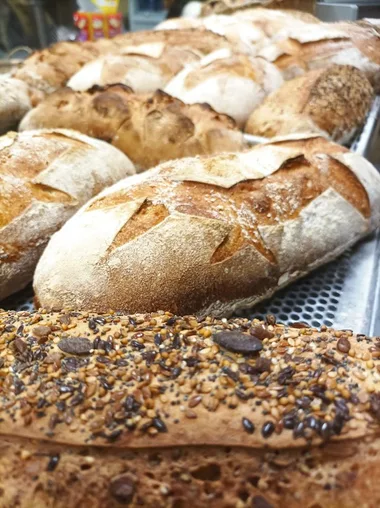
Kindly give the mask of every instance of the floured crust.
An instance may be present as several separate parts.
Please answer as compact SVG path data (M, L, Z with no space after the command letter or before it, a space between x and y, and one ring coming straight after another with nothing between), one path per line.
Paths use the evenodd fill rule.
M263 59L233 54L227 50L222 50L212 53L199 62L185 68L172 79L165 87L165 91L187 103L207 102L217 111L228 115L235 119L239 127L243 128L250 114L263 100L267 95L281 86L283 80L281 74L276 67Z
M140 170L155 166L161 162L172 159L200 154L212 154L227 151L240 151L244 145L243 136L231 118L218 114L205 104L187 105L163 92L157 91L151 96L138 95L133 93L131 89L122 85L114 85L106 87L95 87L87 92L76 92L68 88L63 89L50 96L24 118L20 126L21 130L46 127L71 128L111 143L125 153Z
M27 85L22 81L7 77L7 78L0 78L0 134L4 133L9 130L16 127L20 118L21 118L32 108Z
M265 137L272 137L297 132L314 132L325 135L331 139L340 143L348 143L357 130L363 123L369 111L374 95L372 86L366 77L362 72L351 66L332 65L324 69L310 71L299 77L284 83L281 88L269 95L257 109L253 112L248 121L245 129L248 133Z
M350 158L348 151L321 138L302 135L303 139L276 140L240 154L228 154L207 158L182 159L164 164L136 180L122 182L101 194L86 206L51 240L37 268L34 283L36 294L41 304L49 309L67 307L98 310L152 311L161 307L177 313L197 312L224 315L240 307L250 306L271 294L279 288L336 256L378 225L380 204L379 176L375 169L361 158Z
M276 42L262 49L259 54L278 66L282 71L285 79L292 79L308 70L323 68L331 64L350 65L355 67L364 72L377 93L380 85L380 31L375 25L365 25L358 23L322 23L315 25L307 25L287 28L278 34Z
M134 172L133 164L120 152L102 142L72 131L64 130L47 130L43 131L31 131L19 134L10 132L0 139L0 300L22 288L31 281L35 266L50 237L79 207L104 188Z
M0 328L3 347L0 353L2 393L0 400L0 475L7 480L0 499L4 507L13 506L16 500L20 507L61 508L64 494L66 504L112 508L122 505L171 507L197 500L200 507L288 507L300 508L318 503L322 506L351 508L361 499L360 506L371 508L380 501L376 471L378 467L380 407L379 341L347 330L315 329L299 322L286 327L269 315L266 322L241 318L228 321L208 317L203 320L161 312L128 316L111 313L101 315L68 311L50 314L42 310L36 313L0 312ZM235 351L236 347L248 348L245 353Z

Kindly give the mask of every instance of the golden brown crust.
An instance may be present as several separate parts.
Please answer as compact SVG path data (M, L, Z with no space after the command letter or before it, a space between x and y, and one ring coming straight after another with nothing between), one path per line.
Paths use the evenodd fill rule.
M243 137L231 118L217 113L205 104L187 105L163 92L157 91L151 96L136 95L125 85L111 85L104 87L94 87L86 92L78 92L65 88L51 95L25 117L20 126L20 130L45 127L62 127L76 129L83 133L108 141L125 153L141 171L167 160L200 154L211 154L229 150L240 151L243 147Z
M286 328L269 315L265 323L241 318L229 321L209 317L202 320L163 313L127 316L115 314L98 315L66 311L60 314L42 311L35 313L0 312L0 385L2 389L0 400L0 476L8 480L0 492L0 505L6 508L13 506L17 498L19 507L61 508L64 496L66 504L112 508L121 504L176 507L196 498L199 506L281 507L332 506L354 507L367 488L371 496L363 497L361 506L374 508L380 500L380 494L376 479L380 409L379 390L379 341L347 331L317 330L298 322Z
M35 291L42 305L51 308L71 307L104 311L110 308L131 312L143 312L163 308L182 314L192 312L224 314L238 307L248 307L298 277L341 253L347 247L378 226L380 218L379 176L376 170L364 159L322 138L304 136L304 139L290 139L261 145L244 153L227 154L206 158L183 159L166 163L134 179L122 182L98 196L85 207L56 235L47 248L35 274Z
M325 134L332 140L342 143L347 143L363 123L369 111L374 95L373 88L364 74L353 66L332 65L326 68L308 72L304 75L287 82L279 89L268 96L258 108L253 112L248 121L245 129L248 133L265 137L271 137L299 132L312 132Z
M370 81L376 92L380 90L380 30L374 26L354 23L323 23L314 25L299 24L293 28L291 26L280 33L275 43L263 49L260 54L278 66L282 71L285 79L291 79L302 74L306 71L319 68L324 68L334 63L339 64L351 65L363 71Z
M49 239L81 205L106 187L134 172L132 164L123 154L106 144L72 131L59 131L58 130L19 133L11 132L0 138L0 300L22 288L31 281L36 263ZM99 160L100 153L106 157L106 161Z

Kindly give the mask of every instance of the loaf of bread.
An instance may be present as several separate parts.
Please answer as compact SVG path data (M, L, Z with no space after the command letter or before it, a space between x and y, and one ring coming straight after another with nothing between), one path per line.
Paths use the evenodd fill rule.
M240 54L232 53L228 48L212 53L193 65L189 65L176 75L165 87L165 91L171 95L189 104L204 102L208 103L217 111L231 116L236 122L239 127L243 129L250 115L261 103L266 96L281 86L283 79L281 73L274 65L262 58L255 58Z
M1 341L0 453L1 503L2 508L62 508L75 506L97 508L143 507L172 508L195 506L202 508L300 508L311 507L346 508L374 508L380 504L380 488L378 484L380 401L380 341L347 330L313 329L302 323L286 326L276 323L272 315L266 321L198 319L192 316L181 317L162 312L129 316L113 314L102 315L74 312L51 314L43 312L33 313L0 312Z
M108 55L92 61L82 67L80 71L73 75L66 85L77 91L85 91L95 85L103 86L116 83L120 83L132 87L136 93L152 93L165 87L172 77L176 75L186 65L198 61L203 55L189 47L164 45L159 42L157 43L132 47L125 50L124 54Z
M48 131L32 131L19 134L12 132L0 137L0 300L26 286L32 279L35 266L51 235L60 228L69 217L81 206L104 188L133 173L135 168L125 155L107 144L72 131L46 130Z
M27 85L22 81L10 78L0 78L0 134L7 132L10 128L17 128L18 121L32 108Z
M297 278L335 257L380 224L380 176L376 169L363 158L323 138L298 135L261 145L240 154L227 154L206 158L190 158L166 163L136 178L126 179L102 193L81 209L50 241L36 269L34 284L37 299L43 307L51 309L74 308L102 311L110 309L143 312L165 309L173 312L224 315L238 308L251 306Z
M247 9L254 10L254 9L261 10L264 8L270 8L266 10L281 9L279 10L285 9L285 11L291 10L302 13L315 13L315 0L207 0L202 4L201 16L207 16L213 14L231 14L235 12L240 12L244 13Z
M299 24L295 27L290 26L277 36L278 40L272 44L263 48L259 54L278 66L282 71L285 79L291 79L309 70L325 67L334 63L338 64L353 65L365 73L378 93L380 89L380 30L373 25L364 26L363 24L347 23L332 24L323 23L305 25Z
M25 116L20 126L20 130L44 128L70 128L111 143L125 153L132 161L138 170L144 170L167 160L200 154L212 154L227 151L240 151L244 145L243 135L238 129L233 120L212 110L209 106L200 104L187 105L159 90L150 97L134 94L130 88L122 85L103 87L95 87L86 92L76 92L68 88L62 89L51 95Z
M271 137L299 132L317 133L343 144L350 141L358 128L362 126L369 111L374 97L373 89L365 74L351 66L333 65L326 68L310 71L299 77L286 82L276 91L269 95L257 109L251 114L246 126L246 132L255 135L265 137Z
M240 45L241 47L240 52L246 53L254 56L264 44L270 42L265 33L261 28L254 25L250 20L243 17L238 17L222 15L212 15L207 17L197 18L182 17L178 18L169 18L158 25L155 29L162 30L173 30L195 28L199 30L206 29L225 37L230 41L233 46Z

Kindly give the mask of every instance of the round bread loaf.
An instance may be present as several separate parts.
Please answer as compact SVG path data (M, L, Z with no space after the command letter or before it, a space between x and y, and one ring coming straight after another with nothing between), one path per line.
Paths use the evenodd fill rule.
M268 96L259 107L255 109L249 118L245 128L246 133L264 137L271 137L299 132L319 133L341 144L348 143L363 124L370 109L374 96L373 88L363 72L351 66L333 65L326 68L310 71L299 77L284 83L279 89Z
M32 106L28 91L28 87L23 81L6 77L8 78L0 78L0 134L4 133L11 129L17 127L19 120L30 110Z
M89 202L53 237L45 251L36 270L34 281L35 292L41 305L46 308L60 309L65 307L103 311L110 309L141 312L165 309L181 314L192 313L224 315L240 307L248 307L271 295L278 289L335 257L380 225L380 176L377 170L363 158L323 138L298 135L264 144L242 153L230 153L207 158L187 158L166 163L145 173L118 183Z
M208 103L217 111L231 116L240 128L244 128L249 116L268 94L280 87L283 82L281 74L275 66L261 58L254 58L243 55L234 54L229 50L220 50L207 56L197 63L187 66L172 79L165 87L165 91L171 95L189 104L204 102Z
M35 266L51 235L56 231L88 200L106 187L135 172L133 165L127 157L118 150L107 144L70 130L43 130L20 133L10 132L0 138L0 300L26 286L32 279Z
M273 316L268 316L266 323L241 318L229 321L189 316L182 317L163 312L129 316L114 314L99 315L66 311L60 314L41 313L0 312L1 347L0 352L1 395L0 400L0 475L1 479L0 503L3 508L60 508L75 506L99 508L144 507L174 508L190 506L195 503L202 508L300 508L322 506L334 508L372 508L380 504L380 488L378 484L380 401L380 341L347 330L313 329L300 322L287 327L276 323Z

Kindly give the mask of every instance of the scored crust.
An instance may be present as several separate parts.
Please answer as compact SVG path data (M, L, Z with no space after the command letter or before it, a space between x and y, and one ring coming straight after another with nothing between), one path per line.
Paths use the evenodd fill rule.
M343 144L348 143L358 129L363 123L368 113L374 97L373 88L364 74L353 66L332 65L326 68L308 72L304 75L284 83L278 90L269 95L257 109L253 112L248 121L245 129L247 133L265 137L271 137L299 132L313 132L324 135L335 141Z
M49 239L80 206L106 187L134 172L133 164L122 153L102 142L69 130L46 130L20 133L11 132L0 138L0 300L26 286L32 279L35 266ZM104 156L105 160L99 159L99 153Z
M232 116L240 128L243 128L250 114L264 99L269 93L277 89L283 82L281 74L276 67L263 59L233 54L228 50L223 50L211 54L195 64L188 66L175 76L165 87L165 91L171 95L187 103L207 102L217 111Z
M278 34L277 41L261 50L259 54L273 63L283 72L284 78L288 80L300 75L306 71L325 67L331 64L351 65L363 71L370 81L377 93L380 88L380 30L374 26L365 26L355 23L320 23L287 28Z
M380 204L379 175L370 163L361 163L362 157L345 161L347 150L324 139L303 137L295 140L289 139L259 146L241 154L228 154L207 158L184 159L163 164L138 179L125 180L101 194L81 210L50 242L36 270L34 285L40 304L47 308L69 307L98 310L154 311L161 308L181 313L194 312L222 315L240 307L247 307L270 295L280 287L336 256L378 225Z
M133 94L131 89L123 85L113 85L106 87L95 87L86 92L78 92L65 88L51 95L36 108L26 115L20 125L21 130L46 127L71 128L111 143L125 153L132 161L138 170L146 169L167 160L200 154L211 154L227 151L240 151L244 146L243 135L238 129L233 120L226 116L218 114L205 104L187 105L161 91L157 91L151 96Z
M184 507L195 500L200 507L279 508L284 505L294 508L321 506L352 508L361 499L360 506L371 508L380 502L380 491L377 482L380 410L379 389L379 341L347 330L313 329L300 322L289 327L278 324L272 315L264 322L242 318L229 321L207 317L203 320L161 312L143 315L93 314L66 311L50 314L42 310L36 313L0 312L0 327L3 344L0 354L0 373L3 379L0 403L0 475L7 480L0 492L0 503L5 507L17 505L21 508L60 508L68 505L113 508L126 504L133 506Z

